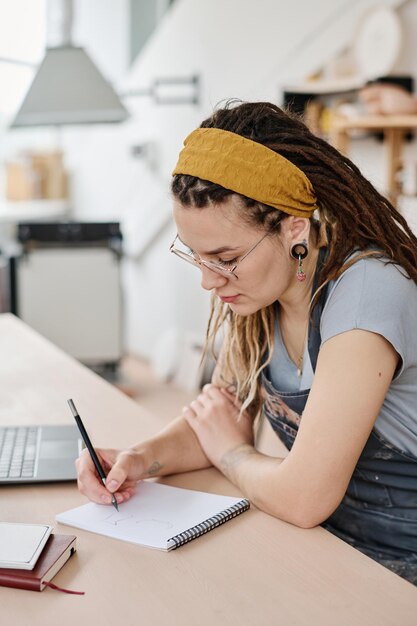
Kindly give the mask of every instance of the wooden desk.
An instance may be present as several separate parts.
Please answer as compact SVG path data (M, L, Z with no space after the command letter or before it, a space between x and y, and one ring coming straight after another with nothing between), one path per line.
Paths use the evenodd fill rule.
M72 596L47 589L40 593L0 587L0 621L8 626L68 626L100 623L104 626L145 624L149 626L253 625L332 626L414 626L417 622L417 589L320 528L310 530L298 529L253 508L238 518L173 552L164 553L56 524L57 532L78 535L78 551L53 580L60 586L85 591L86 596ZM11 315L2 315L0 319L0 422L18 424L72 422L65 400L73 396L97 446L125 446L154 432L158 427L158 421L110 385L63 353ZM1 521L53 523L56 514L86 501L74 484L8 487L0 488ZM164 483L232 495L238 490L215 470L207 470L166 478Z
M387 190L388 196L393 204L396 205L398 196L401 190L397 175L401 167L401 153L404 136L410 131L417 128L417 115L367 115L362 117L352 118L348 118L340 116L336 116L331 120L330 137L330 141L338 150L347 155L349 148L349 133L353 130L357 130L378 131L383 133L386 152L386 170Z

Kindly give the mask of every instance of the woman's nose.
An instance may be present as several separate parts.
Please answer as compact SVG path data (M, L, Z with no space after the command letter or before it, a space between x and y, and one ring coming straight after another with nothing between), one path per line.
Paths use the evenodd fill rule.
M201 285L203 289L210 291L213 289L220 287L226 284L228 280L228 278L208 268L202 264L200 267L201 273Z

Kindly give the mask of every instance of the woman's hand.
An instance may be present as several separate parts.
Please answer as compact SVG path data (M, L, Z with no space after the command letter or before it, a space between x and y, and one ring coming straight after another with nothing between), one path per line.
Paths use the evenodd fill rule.
M96 449L96 453L107 476L105 488L96 471L88 450L85 449L76 462L79 490L91 500L100 504L111 504L111 493L115 493L116 500L119 504L127 500L133 495L135 485L144 475L144 463L142 454L132 449L125 450L105 449Z
M208 383L194 402L183 408L183 416L196 435L203 450L211 462L220 469L221 460L226 453L242 444L253 445L253 418L245 411L238 420L241 404L234 395L224 389Z

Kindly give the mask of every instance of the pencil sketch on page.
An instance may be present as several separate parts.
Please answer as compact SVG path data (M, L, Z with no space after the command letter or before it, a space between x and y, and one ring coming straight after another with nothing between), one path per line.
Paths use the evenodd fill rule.
M133 515L122 515L116 512L112 512L109 516L104 519L103 522L116 526L126 523L144 526L145 525L153 526L168 530L168 529L173 528L174 524L170 521L153 518L147 519L137 518ZM131 529L134 529L133 525Z

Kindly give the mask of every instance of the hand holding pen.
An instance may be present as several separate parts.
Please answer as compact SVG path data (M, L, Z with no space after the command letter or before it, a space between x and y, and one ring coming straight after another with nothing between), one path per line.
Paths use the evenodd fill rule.
M97 472L102 480L104 486L106 486L106 476L91 442L76 408L72 399L68 399L68 403L74 418L80 431L81 435L88 450ZM111 494L111 501L116 510L119 511L117 501L114 494Z

